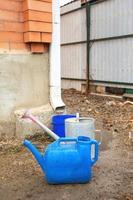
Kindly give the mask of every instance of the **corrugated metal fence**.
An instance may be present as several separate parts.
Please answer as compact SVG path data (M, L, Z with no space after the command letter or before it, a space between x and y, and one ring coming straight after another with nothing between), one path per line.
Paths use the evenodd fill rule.
M96 81L105 82L109 82L123 84L133 84L133 0L109 0L99 3L95 4L91 6L90 21L90 40L92 40L90 51L90 78Z
M86 59L87 61L86 54L87 56L86 49L86 39L87 35L86 24L86 13L85 8L81 8L81 4L80 1L76 1L72 3L67 5L61 9L61 59L62 79L62 88L75 88L79 90L81 90L81 84L85 81L82 81L86 79Z
M87 53L88 53L89 57L89 76L91 83L98 84L111 85L116 87L133 88L133 19L133 0L108 0L97 3L87 5L90 6L90 28L88 31L90 34L89 43L90 51L88 52L87 51L86 42L87 38L86 19L86 8L81 8L80 1L76 1L68 6L63 7L61 14L61 59L62 67L62 88L68 88L72 87L81 90L81 84L85 82L86 78L87 58Z

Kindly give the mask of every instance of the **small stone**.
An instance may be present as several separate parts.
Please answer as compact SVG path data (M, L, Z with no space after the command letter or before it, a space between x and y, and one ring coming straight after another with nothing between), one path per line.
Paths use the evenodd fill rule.
M117 104L113 101L109 101L105 103L107 104L105 105L111 106L115 106Z
M90 101L88 100L84 101L88 104L90 104Z
M90 108L86 110L89 112L91 112L93 110Z

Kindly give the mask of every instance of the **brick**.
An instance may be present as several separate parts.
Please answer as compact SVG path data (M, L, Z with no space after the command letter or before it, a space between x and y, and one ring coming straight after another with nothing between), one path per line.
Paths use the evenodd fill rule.
M48 52L48 45L45 45L41 43L31 43L31 52L34 53L43 53Z
M30 9L29 6L28 0L24 0L22 4L22 10L25 11L29 10Z
M9 50L9 43L7 42L0 42L0 50L4 49L2 50L7 49Z
M33 10L47 12L52 12L52 3L50 2L51 3L47 2L40 1L34 0L24 0L23 5L23 11L30 10L28 9Z
M42 33L42 42L47 43L51 43L52 41L52 34L50 33Z
M41 43L31 43L31 52L34 53L43 53L44 51L44 45Z
M38 22L33 21L29 21L24 23L24 28L25 32L33 31L37 32L35 31L42 32L52 32L52 23Z
M24 42L41 42L41 33L37 32L26 32L28 33L24 33Z
M3 21L0 21L0 31L3 31L4 29L4 25Z
M24 22L24 14L25 13L21 12L19 14L19 22Z
M14 12L5 10L0 10L0 20L4 20L13 21L19 21L19 13L18 12Z
M48 2L52 2L52 0L37 0L39 1Z
M12 22L2 21L4 22L0 22L0 31L8 31L19 32L23 32L23 23Z
M12 1L18 1L22 2L24 0L9 0Z
M0 32L0 42L23 42L23 33L8 32Z
M24 21L29 21L27 20L35 21L39 21L42 22L40 21L45 22L52 22L52 13L48 13L36 11L30 10L29 11L25 11L24 14Z
M22 2L17 1L5 0L1 0L0 3L0 9L6 10L17 11L18 12L22 10Z
M18 51L22 50L26 51L30 51L30 50L29 46L23 43L17 43L13 42L15 43L10 43L10 50L18 50Z

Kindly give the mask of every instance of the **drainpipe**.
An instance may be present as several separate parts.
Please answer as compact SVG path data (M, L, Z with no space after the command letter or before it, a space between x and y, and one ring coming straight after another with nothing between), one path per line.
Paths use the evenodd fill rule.
M50 102L55 112L63 113L65 110L65 105L62 100L61 95L61 71L60 54L60 7L59 0L56 0L52 1L53 22L53 29L52 38L52 42L50 46Z

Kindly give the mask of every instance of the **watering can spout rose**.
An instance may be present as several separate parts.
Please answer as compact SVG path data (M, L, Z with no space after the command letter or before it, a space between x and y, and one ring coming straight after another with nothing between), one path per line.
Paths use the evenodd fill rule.
M23 144L29 149L35 158L42 169L43 173L45 173L45 177L48 183L51 184L57 184L78 183L86 183L90 181L92 177L92 167L96 162L98 159L99 145L97 141L96 140L92 140L87 137L81 136L77 138L60 138L54 142L48 145L48 146L45 151L45 154L41 154L38 150L30 141L26 140L24 140ZM91 156L91 148L93 144L95 148L95 154L93 158Z

